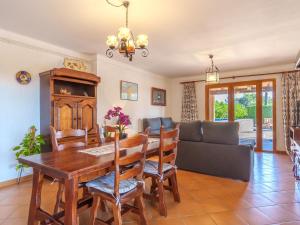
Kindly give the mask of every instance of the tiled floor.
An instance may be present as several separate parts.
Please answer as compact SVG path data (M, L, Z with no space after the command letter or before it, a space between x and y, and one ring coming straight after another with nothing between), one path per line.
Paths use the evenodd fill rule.
M183 171L178 171L178 177L182 202L178 204L174 202L170 194L167 192L168 217L164 218L159 216L156 210L150 203L146 201L147 213L150 225L241 225L248 224L252 225L275 224L300 225L300 186L294 181L291 169L291 163L287 156L264 153L255 154L255 164L253 177L250 183L246 183L238 181ZM21 184L0 190L0 225L25 225L27 220L27 215L31 189L31 182ZM47 183L43 190L43 207L48 210L53 210L56 186ZM123 217L124 223L129 224L138 224L138 219L134 214L129 214ZM88 212L80 215L81 224L87 224Z

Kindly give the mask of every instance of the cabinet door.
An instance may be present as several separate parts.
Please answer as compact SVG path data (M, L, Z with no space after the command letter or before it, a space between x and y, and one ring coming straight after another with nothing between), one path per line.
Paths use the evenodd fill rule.
M86 99L88 100L83 100L78 103L78 129L83 129L87 128L89 133L94 133L96 132L97 124L97 119L96 100L94 99Z
M54 117L53 115L55 129L59 130L72 129L77 129L77 103L69 99L62 99L54 101Z

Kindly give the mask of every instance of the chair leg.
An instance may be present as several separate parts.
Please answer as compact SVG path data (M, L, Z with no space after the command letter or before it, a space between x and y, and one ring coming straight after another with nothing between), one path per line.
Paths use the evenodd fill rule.
M96 196L94 196L93 199L93 204L90 212L90 216L89 225L94 225L95 223L96 218L97 216L97 212L99 205L100 201L100 197Z
M167 210L164 197L164 185L163 181L159 181L158 184L158 189L159 205L159 212L161 216L163 216L167 217Z
M152 179L152 185L151 183L150 193L153 194L154 194L157 187L157 183L155 178L154 177L150 178Z
M136 198L135 199L135 203L138 208L139 212L140 220L140 224L143 225L148 225L147 219L146 216L145 206L144 204L142 195L141 195Z
M114 219L114 225L122 225L121 209L121 205L119 204L117 205L113 203L112 207Z
M174 201L179 202L180 202L180 196L178 188L177 177L175 172L171 177L170 179L172 184L172 190L174 198Z
M54 214L58 213L59 212L60 204L61 203L64 190L64 186L63 184L59 182L59 185L56 197L56 202L54 210Z

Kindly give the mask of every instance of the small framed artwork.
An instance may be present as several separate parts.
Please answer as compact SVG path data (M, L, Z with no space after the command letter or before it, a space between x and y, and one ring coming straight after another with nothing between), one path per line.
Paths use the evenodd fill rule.
M135 83L124 81L121 80L120 85L120 96L121 100L127 100L134 101L138 101L138 85L139 84Z
M153 105L162 106L166 106L166 90L164 89L155 88L153 87L151 91L152 106Z

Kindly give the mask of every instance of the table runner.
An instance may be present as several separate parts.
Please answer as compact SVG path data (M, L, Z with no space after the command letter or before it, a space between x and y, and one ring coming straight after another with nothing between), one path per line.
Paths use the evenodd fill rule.
M114 145L113 143L108 145L103 146L95 147L87 149L82 150L78 151L84 153L89 154L94 156L98 156L114 153L115 149L114 150ZM148 150L154 149L159 147L159 138L148 138Z

